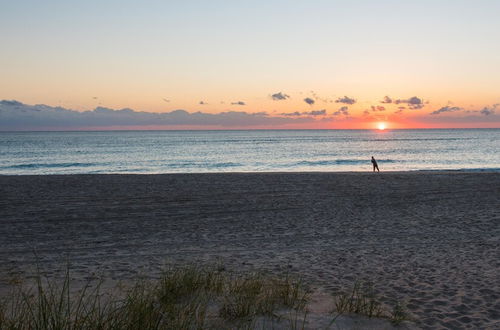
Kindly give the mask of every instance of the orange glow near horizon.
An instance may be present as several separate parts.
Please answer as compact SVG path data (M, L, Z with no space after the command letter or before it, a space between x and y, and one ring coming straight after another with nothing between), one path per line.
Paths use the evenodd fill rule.
M479 107L470 106L470 110L463 109L449 114L445 113L436 115L432 113L439 109L447 110L442 104L426 105L423 109L416 111L402 110L396 111L397 105L392 104L380 106L371 106L362 112L364 105L350 106L349 112L340 113L338 105L322 105L327 101L317 100L318 106L306 105L302 99L292 100L288 104L286 100L276 101L268 98L254 103L244 98L240 99L249 102L215 103L211 109L209 103L193 105L191 109L179 111L182 107L173 106L165 101L164 111L157 112L151 111L144 111L140 108L115 112L116 117L129 116L132 111L137 118L149 118L145 113L156 114L165 114L166 118L177 118L182 117L185 123L139 125L132 122L128 125L115 125L111 122L108 126L94 125L86 123L81 126L50 126L42 129L57 130L207 130L283 129L357 129L374 130L383 133L389 130L408 129L473 128L499 128L498 113L500 106L495 105L483 107L491 112L486 114L481 112ZM22 102L23 106L37 111L38 104L32 105ZM116 107L111 107L106 104L98 105L114 111L121 109ZM255 108L267 109L274 107L272 111L255 112ZM95 110L76 110L69 108L62 110L82 112ZM201 121L198 117L210 118L210 123ZM36 123L27 126L26 130L38 127ZM247 121L255 120L255 124L251 124ZM235 96L232 100L241 100ZM50 108L58 105L46 105ZM58 111L54 113L64 113Z

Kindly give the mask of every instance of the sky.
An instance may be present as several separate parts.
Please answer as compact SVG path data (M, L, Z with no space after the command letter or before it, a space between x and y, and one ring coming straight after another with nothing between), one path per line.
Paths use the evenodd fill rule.
M373 1L369 0L253 1L146 1L69 1L0 0L0 101L0 129L76 128L374 128L382 122L389 128L477 127L500 127L500 0ZM127 112L112 113L116 118L127 114L129 120L101 121L102 109L109 111L132 109L132 116ZM160 124L151 119L150 112L163 115ZM186 112L188 118L178 123L179 110ZM78 113L90 113L93 119L85 121ZM59 115L67 119L52 122L48 119Z

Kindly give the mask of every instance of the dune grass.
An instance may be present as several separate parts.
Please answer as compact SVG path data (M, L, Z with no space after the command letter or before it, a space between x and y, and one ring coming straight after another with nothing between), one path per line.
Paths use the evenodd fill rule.
M9 329L65 330L96 329L240 329L271 328L304 329L307 322L309 294L301 280L286 275L279 277L255 273L244 275L226 272L224 268L187 266L166 271L156 280L138 280L132 284L104 290L98 280L78 288L71 287L69 269L61 281L50 280L38 274L29 286L16 281L11 295L0 301L0 330ZM404 305L397 302L391 310L382 307L381 298L377 296L371 282L356 282L352 289L334 298L334 312L330 325L334 323L339 315L354 314L389 319L394 325L410 319Z
M395 304L390 312L383 308L381 302L381 298L375 293L374 286L372 282L357 281L351 290L336 296L334 300L335 309L334 312L340 314L354 314L363 315L368 317L385 318L389 319L393 324L398 325L404 321L411 320L404 304L398 301Z
M262 315L275 316L274 313L277 309L283 308L301 311L305 309L307 297L300 281L292 281L288 276L283 279L273 278L266 278L258 275L250 278L237 278L232 281L228 282L228 294L224 296L219 313L221 317L228 320L239 319L255 315Z
M351 313L364 315L370 317L381 317L383 313L380 302L374 291L372 282L363 282L357 281L354 285L351 291L338 296L335 301L335 308L338 313L343 314Z
M389 318L393 324L398 325L405 321L410 320L411 320L411 317L410 317L406 307L403 303L397 301L393 308Z
M66 329L70 330L85 329L219 329L227 328L235 329L251 329L257 317L264 316L271 320L280 320L279 311L286 310L293 311L298 318L304 311L307 300L307 294L301 282L288 277L279 278L254 274L243 276L225 273L213 268L186 267L165 272L159 280L146 280L138 281L130 287L115 290L113 295L101 292L101 284L89 284L76 291L70 287L70 275L68 270L62 283L54 283L41 276L37 276L34 284L28 287L19 285L12 294L0 304L0 329Z

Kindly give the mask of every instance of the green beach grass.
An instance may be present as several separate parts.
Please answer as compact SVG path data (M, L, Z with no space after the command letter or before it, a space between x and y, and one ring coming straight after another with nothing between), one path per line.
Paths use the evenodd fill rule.
M252 274L245 276L231 274L211 268L185 267L165 272L159 280L140 280L131 286L115 290L112 295L102 290L99 284L93 286L89 284L76 292L70 286L70 275L68 270L62 283L57 284L37 275L34 284L29 286L18 285L14 287L11 295L2 301L0 308L0 329L159 329L253 329L257 317L265 317L268 322L282 322L288 315L292 315L290 322L298 323L293 318L303 318L308 296L301 282L288 276L281 278Z
M307 322L310 293L301 280L286 274L280 277L255 273L244 275L226 272L223 267L207 267L188 266L165 271L159 279L151 280L140 279L128 286L122 285L113 290L103 290L99 281L90 282L81 289L72 288L68 269L62 281L52 281L41 275L37 275L31 285L17 283L13 285L11 294L0 301L0 329L78 330L83 329L252 329L271 328L304 329ZM331 312L331 326L340 314L357 314L369 317L385 318L397 325L408 318L403 304L396 304L392 312L386 312L381 306L380 299L374 293L372 284L357 282L352 290L334 297L335 309Z
M391 311L389 312L383 308L381 303L382 299L375 292L373 283L364 281L356 281L351 290L338 295L334 299L335 308L331 313L346 314L354 314L366 316L370 318L385 318L390 320L392 324L397 325L407 320L411 320L405 306L402 302L396 301L393 306Z

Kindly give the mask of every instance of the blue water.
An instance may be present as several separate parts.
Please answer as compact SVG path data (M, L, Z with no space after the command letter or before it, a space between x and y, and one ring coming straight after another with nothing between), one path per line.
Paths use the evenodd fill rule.
M443 170L500 170L500 129L444 129L440 130L397 130L383 131L361 130L285 130L231 131L119 131L97 132L0 132L0 174L59 174L82 173L168 173L191 172L237 172L327 171L371 171L370 156L375 156L382 171Z

